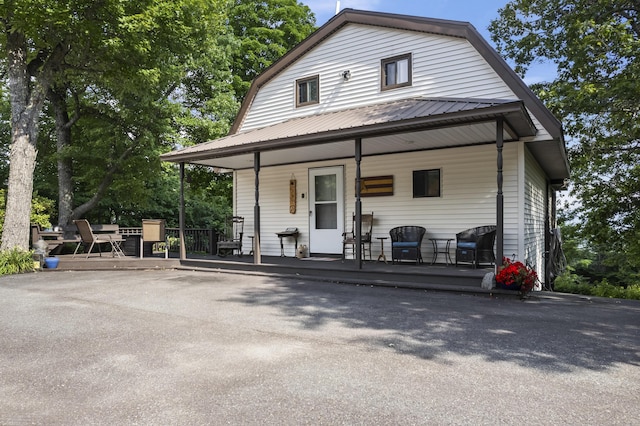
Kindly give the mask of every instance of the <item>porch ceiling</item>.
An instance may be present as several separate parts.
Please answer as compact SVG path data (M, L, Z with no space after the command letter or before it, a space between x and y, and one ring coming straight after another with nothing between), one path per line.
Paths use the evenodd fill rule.
M485 143L494 143L496 131L495 122L485 122L456 127L375 136L362 138L362 155L367 156L442 148ZM353 158L355 154L355 137L331 142L326 142L307 145L278 148L267 148L261 151L260 162L263 167L268 166L347 158ZM253 168L254 162L253 151L230 156L196 159L189 163L205 165L227 169L240 169ZM504 136L505 140L514 140L506 130Z
M354 157L354 139L362 138L362 156L492 143L496 140L496 119L502 117L505 121L503 138L507 142L536 134L536 129L522 101L459 99L437 99L413 98L404 100L297 118L262 128L234 134L212 141L164 154L160 157L166 161L192 163L228 169L244 169L253 167L254 153L261 152L260 161L263 167L295 163Z

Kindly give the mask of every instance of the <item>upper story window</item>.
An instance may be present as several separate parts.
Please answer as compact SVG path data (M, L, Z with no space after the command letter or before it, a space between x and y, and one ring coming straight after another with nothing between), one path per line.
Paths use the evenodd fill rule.
M412 85L411 54L406 54L400 56L384 59L381 62L381 89L385 90Z
M317 75L312 77L296 80L296 107L307 106L305 105L316 104L319 102L319 76Z

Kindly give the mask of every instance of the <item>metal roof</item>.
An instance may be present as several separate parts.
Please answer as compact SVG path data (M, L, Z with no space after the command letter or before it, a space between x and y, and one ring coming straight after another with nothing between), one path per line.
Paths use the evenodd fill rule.
M313 154L319 145L350 142L357 138L366 139L362 155L372 155L410 150L430 149L482 143L495 142L495 118L504 116L506 124L504 138L507 141L535 135L536 129L521 101L466 99L444 99L412 98L367 106L291 119L277 124L231 135L215 140L163 154L161 158L166 161L196 163L232 169L252 167L249 163L231 157L267 151L287 149L287 153L280 153L271 159L267 156L261 160L263 166L353 156L351 145L344 151L324 146L320 150L324 155ZM295 155L294 147L301 154L300 148L306 148L307 155ZM401 140L413 139L410 148ZM466 125L454 133L452 127ZM424 134L425 130L433 133L428 137Z

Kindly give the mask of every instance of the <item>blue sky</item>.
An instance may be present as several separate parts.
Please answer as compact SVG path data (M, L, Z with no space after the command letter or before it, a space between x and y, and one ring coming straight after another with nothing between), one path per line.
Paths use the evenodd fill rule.
M364 10L385 12L470 22L489 43L493 45L487 28L491 20L498 17L498 10L507 4L508 0L340 0L340 9L350 8ZM316 16L318 26L322 25L336 14L336 0L298 0L309 6ZM525 82L529 84L553 79L555 74L553 66L542 64L531 67L525 78Z

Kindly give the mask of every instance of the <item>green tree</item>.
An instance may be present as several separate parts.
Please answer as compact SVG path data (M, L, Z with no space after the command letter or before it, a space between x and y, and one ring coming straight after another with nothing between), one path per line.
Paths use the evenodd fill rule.
M38 122L45 100L47 91L53 80L56 72L63 67L64 59L70 48L69 44L64 42L64 36L69 30L76 31L81 30L76 23L64 19L63 5L54 5L50 8L40 2L24 0L5 0L0 5L0 45L6 53L1 64L6 70L8 90L11 108L11 134L10 161L5 219L0 250L18 248L27 249L29 237L29 214L33 189L33 173L37 156L36 143L39 129ZM47 28L38 28L37 21L47 22Z
M612 253L606 257L607 261L620 267L637 269L640 265L640 143L640 71L640 4L635 0L512 0L499 11L499 18L491 22L490 30L500 52L515 62L516 70L522 74L536 61L549 61L557 66L557 79L532 87L556 115L563 117L565 130L571 141L569 153L572 167L572 194L578 201L573 214L574 220L580 224L580 232L591 247L605 247Z
M315 30L315 16L311 11L309 7L295 0L233 0L229 12L229 22L236 37L239 41L239 48L235 50L232 61L233 73L233 86L238 99L242 100L247 92L254 78L287 52L303 40Z
M59 223L63 224L74 218L81 217L96 207L105 196L124 201L148 199L149 188L148 181L162 172L157 155L186 137L190 140L208 139L225 134L231 117L238 108L229 84L230 76L228 62L230 43L225 31L223 2L189 1L148 2L138 12L144 16L116 24L117 43L97 46L90 62L82 59L64 75L65 80L48 93L55 118L60 212ZM96 168L90 157L102 158L105 168ZM114 63L126 63L126 67L113 67ZM76 129L71 140L71 126Z
M8 52L9 30L23 34L26 68L29 80L42 83L40 113L31 115L26 127L44 131L34 133L39 138L29 138L30 158L38 151L34 185L46 196L58 198L59 225L77 217L95 217L101 220L132 220L151 213L176 216L177 202L172 212L166 212L165 202L171 198L177 201L176 188L170 188L177 170L160 166L158 154L172 147L203 142L226 134L237 110L239 96L235 97L234 82L245 81L240 90L246 90L251 79L311 32L315 21L308 7L291 0L249 1L203 0L108 0L101 2L82 0L60 2L49 0L27 0L23 2L7 2L0 6L0 19L6 31L0 37L0 43ZM195 168L188 171L193 180L187 187L187 197L192 190L195 205L216 204L225 215L229 210L230 177ZM44 60L51 62L49 74L37 74ZM59 56L46 55L57 45L66 46ZM0 67L8 71L12 63L2 60ZM231 71L243 74L244 80L232 78ZM206 215L188 215L200 222ZM243 56L257 61L236 61ZM1 109L0 116L9 119ZM229 23L239 24L234 29Z
M212 0L150 0L60 1L23 0L3 2L0 6L0 21L3 26L0 43L7 55L1 66L6 69L11 102L12 132L7 207L7 225L2 237L2 247L25 246L28 242L28 215L24 214L32 193L39 123L45 100L49 99L55 121L59 183L61 215L64 219L84 214L99 202L130 157L156 156L161 147L176 143L181 136L172 125L176 117L195 115L190 124L212 120L201 111L188 107L176 108L180 100L188 100L189 93L180 89L199 72L205 55L221 58L224 65L224 55L216 47L216 37L224 34L225 2ZM74 166L87 163L93 165L92 173L83 175L85 188L92 188L92 193L72 214L74 188L80 186L72 179ZM83 128L86 138L77 146L71 144L71 127L84 118L88 119ZM231 92L227 90L217 104L236 105ZM74 150L86 154L84 159L73 158ZM222 67L227 76L215 81L230 81L228 68ZM210 129L215 126L209 124L201 127ZM128 184L135 186L135 178Z

